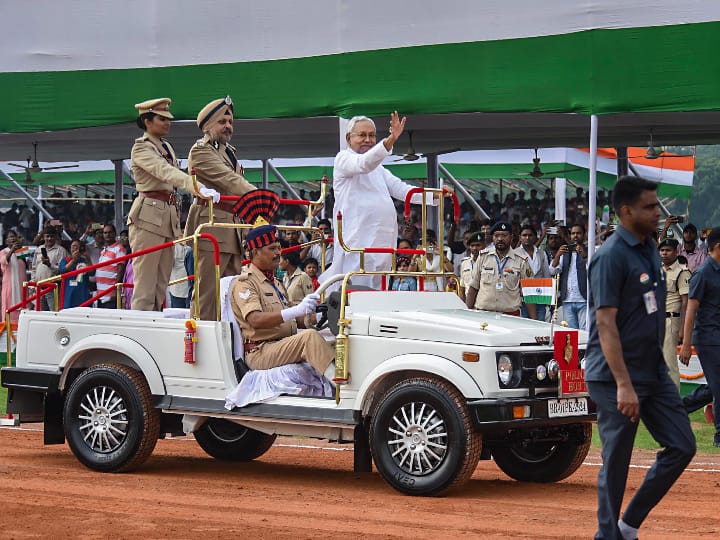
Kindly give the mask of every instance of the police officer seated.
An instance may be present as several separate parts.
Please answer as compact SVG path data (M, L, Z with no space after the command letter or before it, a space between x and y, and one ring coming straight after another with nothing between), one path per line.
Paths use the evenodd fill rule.
M314 329L309 328L315 322L315 311L319 297L314 293L307 296L297 305L291 305L284 287L275 277L280 258L281 247L277 237L277 229L274 225L263 224L250 230L246 238L247 252L251 262L237 279L232 291L231 306L244 337L245 361L251 370L262 370L284 365L306 361L321 374L325 373L335 356L334 348ZM308 329L298 334L298 328Z

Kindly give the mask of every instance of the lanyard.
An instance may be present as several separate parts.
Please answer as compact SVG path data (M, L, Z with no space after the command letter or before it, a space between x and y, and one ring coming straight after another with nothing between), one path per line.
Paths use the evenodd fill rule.
M277 293L278 294L281 301L284 306L288 306L289 305L285 297L276 285L275 286L274 280L272 281L269 280L271 285L273 288Z
M501 266L500 261L500 260L496 254L495 253L495 258L497 266L498 272L498 280L502 280L502 273L509 260L509 256L506 256Z

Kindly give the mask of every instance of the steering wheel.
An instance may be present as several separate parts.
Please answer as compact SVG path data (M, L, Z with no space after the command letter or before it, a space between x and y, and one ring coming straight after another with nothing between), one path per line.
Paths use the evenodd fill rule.
M316 313L320 313L320 317L317 320L315 327L316 330L320 330L327 326L328 320L328 305L325 303L319 304L316 308Z

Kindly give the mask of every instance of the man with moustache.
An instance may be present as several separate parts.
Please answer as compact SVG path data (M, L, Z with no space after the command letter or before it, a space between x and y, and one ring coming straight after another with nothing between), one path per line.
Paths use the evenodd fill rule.
M269 369L278 366L306 361L322 374L327 370L335 356L334 348L314 329L307 329L298 334L298 328L307 328L312 324L319 297L314 293L307 295L298 305L290 306L285 288L276 278L275 273L280 260L281 247L277 237L277 228L272 225L261 225L248 232L246 240L250 264L236 280L232 293L231 307L241 329L244 340L245 361L249 368L254 370Z
M404 130L406 118L400 118L397 112L392 112L390 120L390 134L378 143L375 124L371 119L363 116L353 117L348 123L346 137L348 148L340 151L335 158L333 174L333 187L335 198L333 230L338 231L336 217L338 211L343 215L343 240L349 247L395 247L398 235L397 215L392 199L403 201L413 186L400 180L381 165L382 161L392 153L393 146ZM333 265L320 276L321 283L336 275L358 270L360 266L359 254L344 251L339 242L335 242L333 248ZM391 266L391 254L367 253L364 258L365 271L389 270ZM353 284L368 285L379 290L381 279L379 275L368 278L353 278ZM412 197L413 204L422 203L422 194L417 194Z
M233 134L233 110L232 100L228 97L209 102L198 114L197 125L204 132L204 136L194 144L189 153L188 162L188 170L195 170L197 177L206 187L214 189L222 195L240 196L256 188L244 178L242 168L238 163L235 153L235 148L228 144ZM198 289L200 308L199 317L204 320L214 320L216 316L216 302L215 273L213 257L213 243L201 239L199 246L196 281ZM220 277L240 274L242 270L242 238L241 229L204 227L201 232L213 234L219 243L220 255ZM185 236L193 235L200 224L209 223L209 211L207 200L196 197L190 209L185 230ZM241 223L233 212L233 203L220 201L213 205L214 219L215 223Z
M466 296L466 304L468 308L490 311L519 316L522 303L522 292L520 280L531 276L532 272L525 258L516 253L511 247L511 225L504 221L499 221L491 229L493 247L482 251L474 267ZM529 303L526 307L530 318L536 318L536 306Z
M598 529L595 539L637 539L639 528L651 510L660 502L691 460L696 450L695 439L677 389L669 377L662 350L666 324L665 312L666 288L664 275L653 236L659 222L660 206L656 192L658 184L638 177L625 176L619 179L614 188L613 201L620 223L615 232L594 256L589 267L589 337L585 358L585 378L589 393L597 408L597 425L602 443L603 464L598 476ZM641 485L620 515L637 428L642 421L661 448Z

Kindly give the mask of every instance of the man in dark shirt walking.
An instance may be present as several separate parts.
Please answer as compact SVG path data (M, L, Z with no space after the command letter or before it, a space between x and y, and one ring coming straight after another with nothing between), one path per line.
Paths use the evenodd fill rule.
M623 177L617 182L614 192L614 207L622 224L591 260L589 270L590 292L590 336L587 348L585 377L590 395L597 405L599 433L602 441L603 465L598 476L598 539L636 539L641 524L678 478L696 452L695 439L677 390L669 375L663 356L666 286L658 253L651 236L659 224L660 212L656 192L657 184L635 177ZM639 419L642 419L649 432L663 448L619 520L631 456Z
M690 280L690 287L684 327L683 344L679 359L687 366L691 355L691 345L695 346L699 359L708 384L700 387L682 400L687 410L691 411L701 407L714 399L714 419L716 432L714 436L714 446L720 447L720 362L717 357L720 352L720 228L713 228L707 239L708 256L692 276Z

